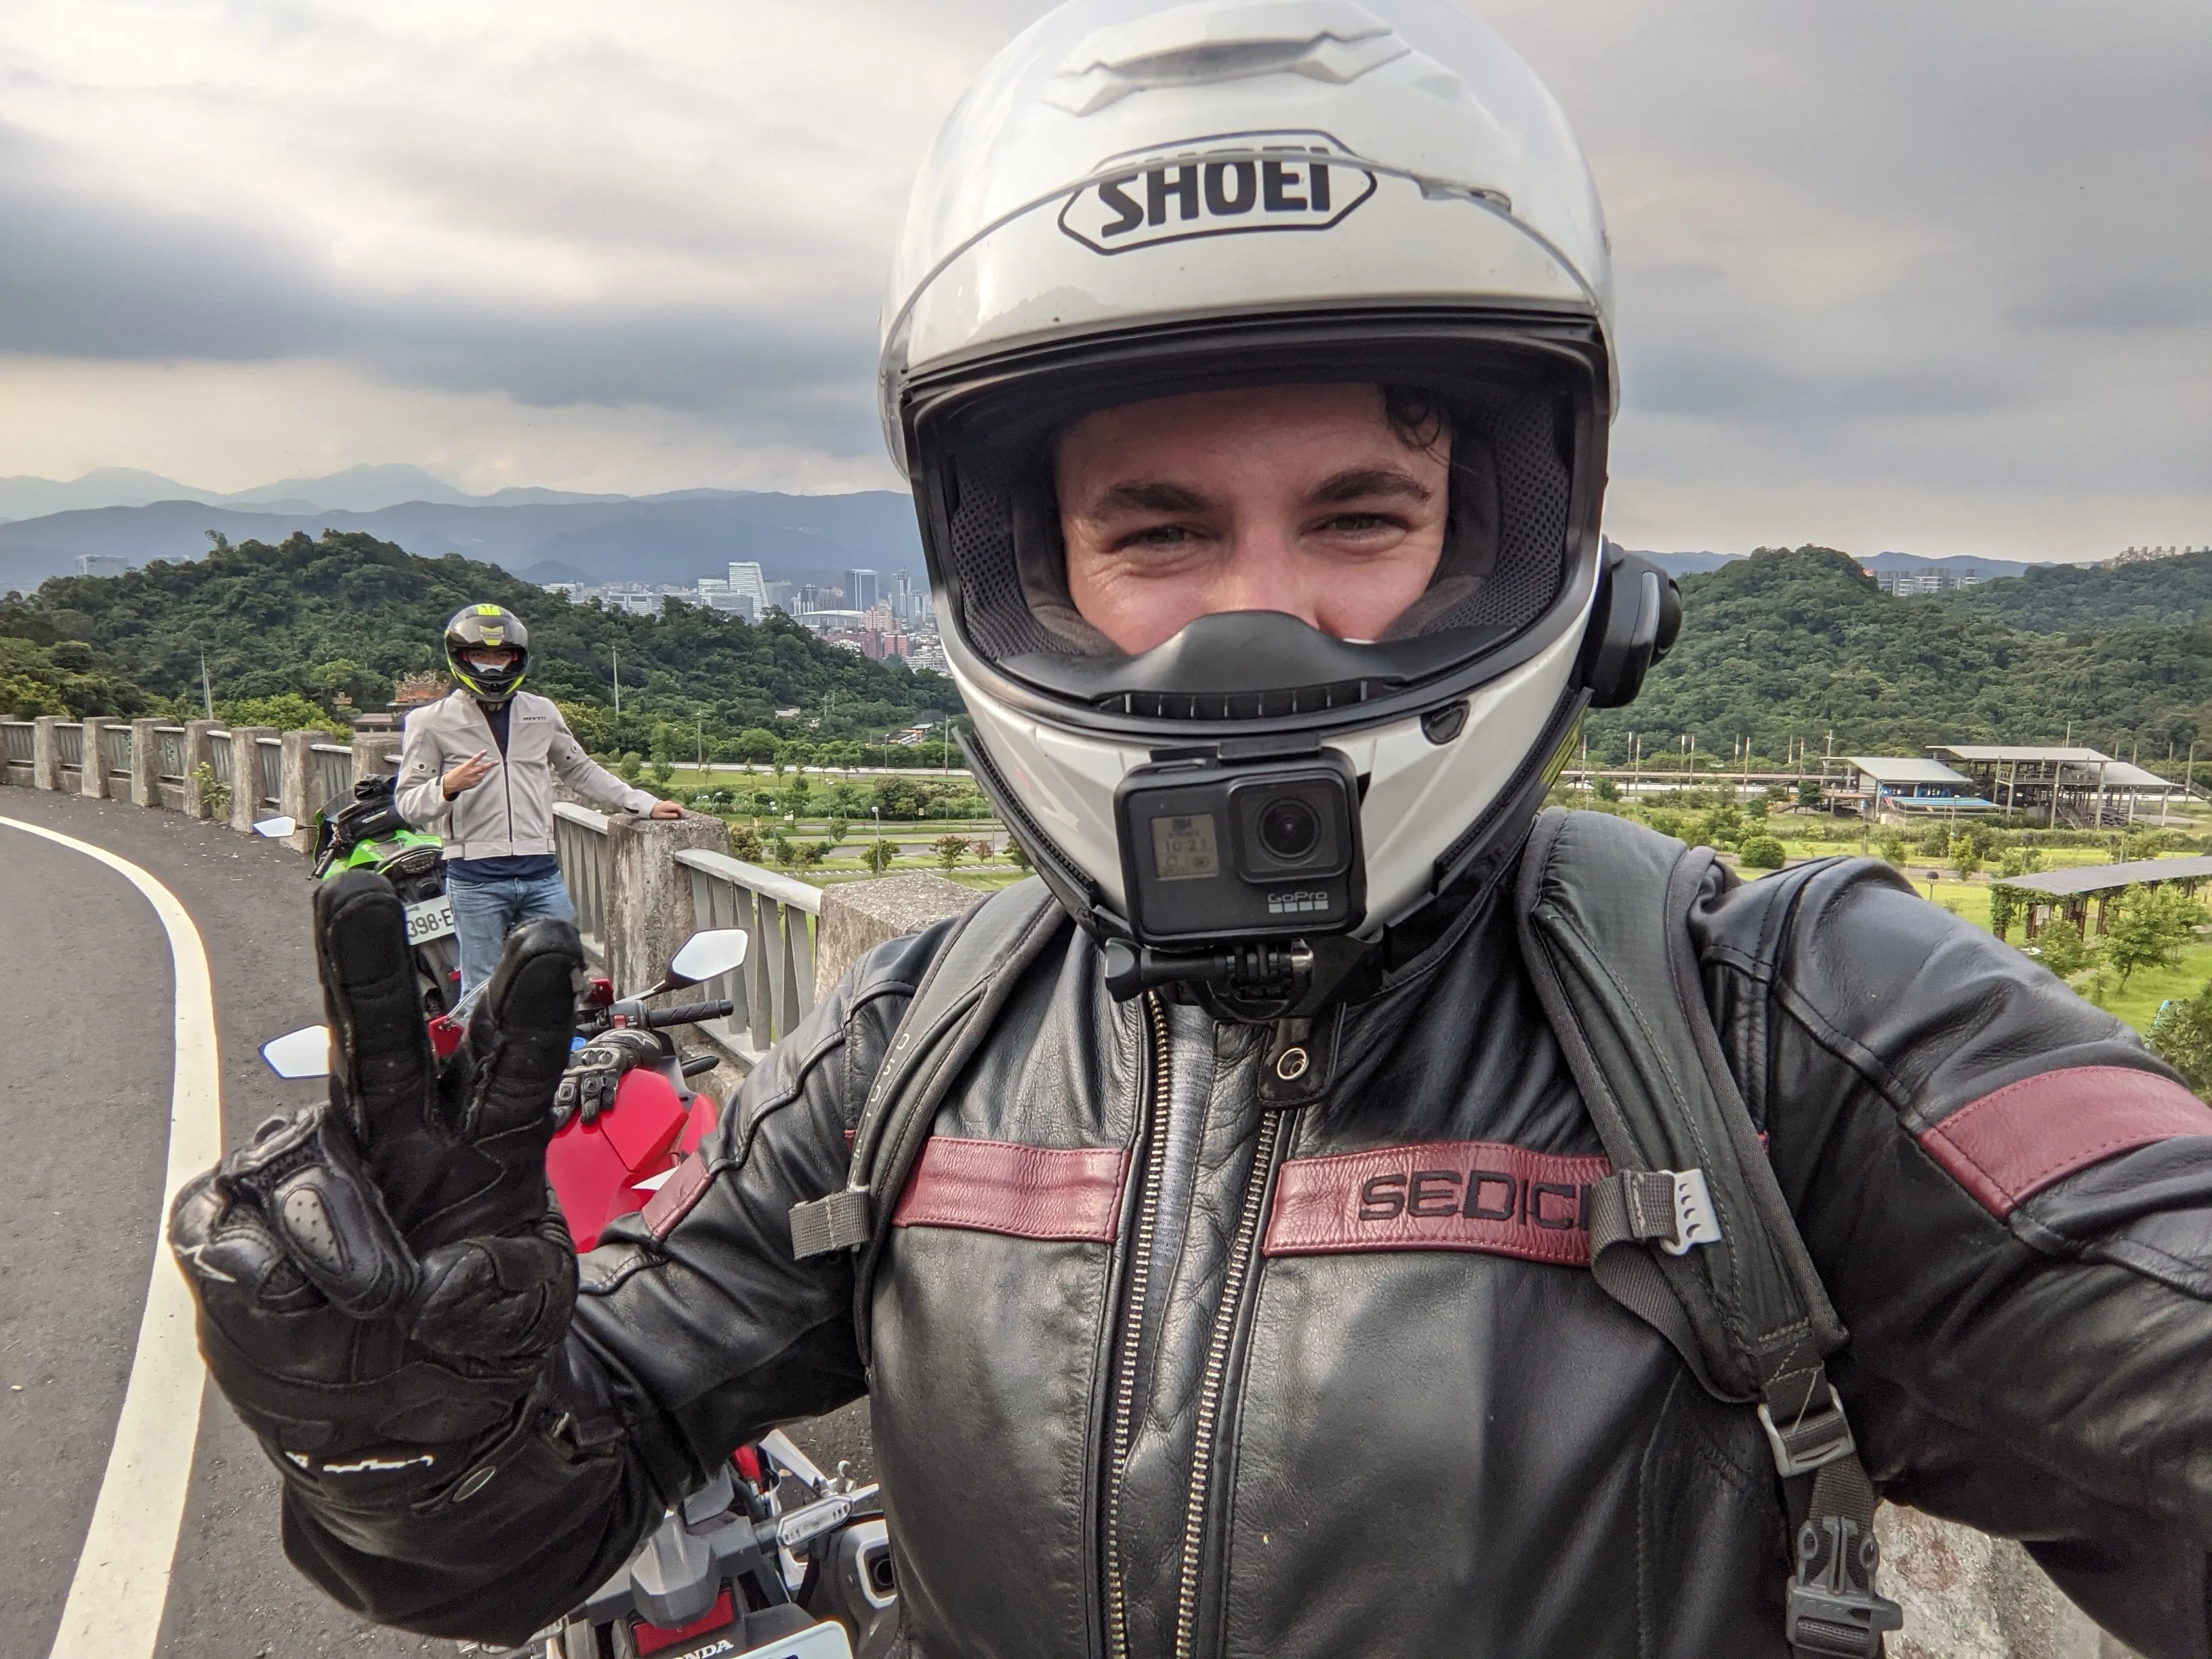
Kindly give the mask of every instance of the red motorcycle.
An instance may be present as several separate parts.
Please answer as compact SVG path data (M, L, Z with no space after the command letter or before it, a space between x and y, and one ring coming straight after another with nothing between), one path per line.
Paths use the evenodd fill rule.
M876 1659L896 1634L896 1591L888 1535L875 1486L854 1486L843 1467L826 1476L780 1431L737 1450L710 1481L667 1515L627 1564L570 1615L505 1659ZM547 1173L579 1250L589 1250L613 1220L639 1209L714 1126L718 1109L687 1080L713 1067L716 1056L683 1054L666 1029L728 1016L732 1004L724 1000L649 1009L646 999L734 972L745 960L746 934L737 929L697 933L678 952L659 982L629 998L617 998L609 980L596 977L580 1000L577 1046L611 1028L654 1033L660 1055L623 1073L613 1101L590 1125L574 1116L549 1141ZM264 1061L286 1079L327 1076L329 1031L318 1024L263 1044ZM442 1060L459 1046L472 998L428 1023L434 1050Z

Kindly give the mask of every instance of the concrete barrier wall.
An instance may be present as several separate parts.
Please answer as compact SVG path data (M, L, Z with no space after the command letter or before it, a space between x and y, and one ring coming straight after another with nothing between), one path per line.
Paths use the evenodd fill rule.
M2062 1595L2019 1545L1887 1504L1876 1516L1884 1557L1883 1588L1905 1607L1905 1629L1888 1644L1889 1659L2135 1659L2131 1650L2102 1633ZM685 848L727 852L726 828L720 818L689 812L680 820L653 820L617 813L604 819L606 966L622 990L649 983L701 921L697 886L675 856ZM825 887L815 925L812 1002L826 995L868 949L961 913L978 899L975 892L935 874L908 874ZM60 720L35 721L32 760L0 769L7 784L52 790L64 787L205 818L213 815L191 774L208 759L211 721L188 722L185 733L185 781L166 788L148 774L155 722L133 722L133 764L127 793L97 766L64 770ZM283 733L284 808L304 821L322 801L310 746L322 733ZM723 1102L743 1078L751 1057L730 1033L685 1027L678 1035L686 1048L712 1050L722 1063L696 1084ZM398 736L373 733L354 740L354 776L388 775L397 769ZM241 830L268 812L238 799L252 787L251 773L225 818ZM240 754L252 765L252 738L277 733L239 728ZM82 723L84 754L99 755L96 722Z

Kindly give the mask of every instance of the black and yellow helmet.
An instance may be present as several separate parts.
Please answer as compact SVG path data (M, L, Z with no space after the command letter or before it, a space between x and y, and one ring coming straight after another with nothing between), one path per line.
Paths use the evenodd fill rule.
M527 669L528 638L526 628L515 615L498 605L479 604L465 607L448 620L443 641L448 665L456 680L481 701L497 702L507 700L521 686ZM485 648L503 648L515 653L514 661L503 670L489 670L468 662L465 653Z

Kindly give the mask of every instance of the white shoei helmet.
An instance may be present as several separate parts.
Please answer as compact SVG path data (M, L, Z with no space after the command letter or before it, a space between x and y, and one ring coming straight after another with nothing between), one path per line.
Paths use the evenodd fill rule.
M1316 1008L1378 945L1433 936L1439 897L1474 890L1516 851L1588 708L1627 702L1680 620L1672 580L1653 565L1602 544L1598 529L1615 378L1607 240L1592 178L1560 110L1518 56L1446 0L1207 0L1159 10L1133 0L1079 0L1044 17L997 55L947 120L915 183L886 309L879 386L889 447L913 484L946 655L977 727L969 753L980 783L1060 899L1104 944L1115 994L1181 984L1225 1014L1269 1018ZM1449 528L1430 590L1375 641L1341 641L1278 611L1206 615L1153 649L1123 655L1073 611L1054 487L1054 436L1087 412L1190 392L1322 381L1370 383L1441 415L1452 433Z

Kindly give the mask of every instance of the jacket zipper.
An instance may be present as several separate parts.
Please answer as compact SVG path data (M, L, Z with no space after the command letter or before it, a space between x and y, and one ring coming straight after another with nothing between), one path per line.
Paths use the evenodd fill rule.
M1152 1072L1146 1115L1144 1162L1115 1375L1105 1490L1105 1546L1107 1642L1109 1659L1128 1659L1128 1638L1119 1530L1122 1486L1132 1442L1137 1365L1159 1207L1171 1091L1169 1025L1157 992L1146 994L1145 1008L1149 1024Z
M1205 1519L1223 1394L1239 1307L1249 1279L1267 1190L1280 1137L1283 1111L1264 1111L1225 1270L1222 1291L1200 1382L1182 1555L1174 1652L1176 1659L1194 1659Z

